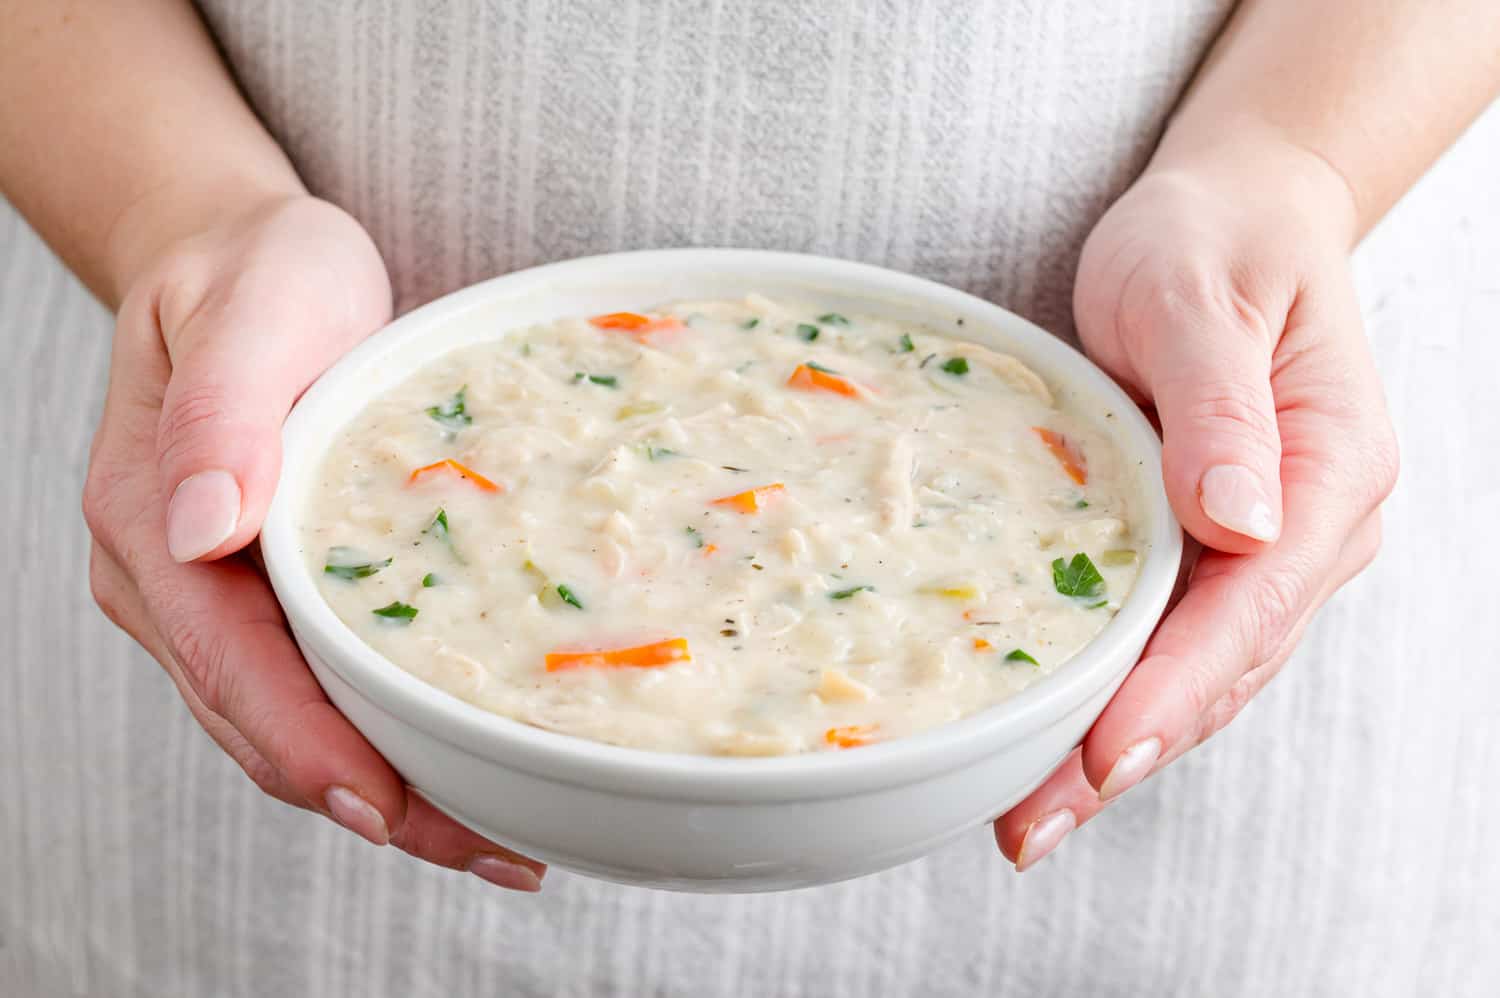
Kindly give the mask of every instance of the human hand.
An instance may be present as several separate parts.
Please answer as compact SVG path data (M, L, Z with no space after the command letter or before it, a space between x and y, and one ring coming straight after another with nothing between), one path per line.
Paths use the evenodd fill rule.
M1348 265L1352 210L1348 190L1328 166L1293 147L1261 146L1200 162L1158 161L1106 214L1089 238L1080 263L1074 305L1081 340L1090 356L1156 411L1163 434L1165 489L1182 526L1203 546L1182 594L1083 743L1043 785L995 823L999 848L1024 871L1111 800L1226 726L1281 668L1321 603L1372 560L1380 538L1378 507L1395 484L1397 447L1362 328Z
M500 886L535 891L546 868L464 829L418 796L327 699L297 650L271 589L245 549L256 537L278 480L281 425L291 405L316 376L390 317L390 288L383 261L357 221L329 203L305 196L262 200L223 222L175 241L130 286L119 309L108 396L92 451L83 509L92 534L91 585L101 609L160 661L198 722L263 791L287 803L326 815L379 846L389 842L431 863L472 872Z

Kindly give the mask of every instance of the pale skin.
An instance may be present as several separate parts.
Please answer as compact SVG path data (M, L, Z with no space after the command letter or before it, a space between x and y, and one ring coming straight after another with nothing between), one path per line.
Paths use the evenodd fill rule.
M1225 726L1283 665L1317 607L1372 559L1379 543L1378 507L1396 480L1397 452L1349 278L1349 250L1500 90L1500 5L1488 0L1245 0L1180 106L1147 170L1099 223L1085 247L1075 295L1076 320L1087 352L1157 412L1163 430L1167 490L1182 524L1203 549L1181 595L1134 670L1081 745L1045 783L995 823L1000 850L1025 870L1115 798ZM91 579L99 605L161 663L201 725L267 794L330 817L365 838L515 889L537 890L545 867L471 833L425 804L326 699L301 659L249 550L275 487L281 422L300 391L391 314L390 285L378 251L355 219L311 195L240 96L188 0L118 0L109 4L0 0L0 189L118 318L109 392L92 455L83 508L94 539Z

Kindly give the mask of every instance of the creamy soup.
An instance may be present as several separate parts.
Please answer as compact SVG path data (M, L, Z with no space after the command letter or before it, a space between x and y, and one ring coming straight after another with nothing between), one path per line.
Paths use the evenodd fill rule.
M742 301L684 302L651 314L621 313L560 321L440 355L362 411L331 446L305 511L304 552L330 606L363 640L406 671L472 704L538 727L625 746L690 753L760 755L845 750L928 729L1000 702L1056 668L1105 627L1134 583L1140 554L1132 476L1101 427L1112 414L1060 408L1044 380L1014 358L930 328L753 296Z

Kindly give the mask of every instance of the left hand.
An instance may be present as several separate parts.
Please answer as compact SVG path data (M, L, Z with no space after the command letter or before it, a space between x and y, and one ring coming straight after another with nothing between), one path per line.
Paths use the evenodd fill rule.
M1024 871L1116 797L1220 730L1260 691L1291 654L1312 616L1330 594L1369 564L1379 546L1379 506L1395 484L1398 464L1396 444L1361 323L1348 262L1350 194L1331 168L1300 150L1270 146L1201 163L1155 164L1102 218L1083 250L1073 304L1087 354L1156 410L1163 435L1165 488L1181 525L1203 546L1181 600L1169 611L1136 666L1081 744L1045 783L995 823L998 846Z

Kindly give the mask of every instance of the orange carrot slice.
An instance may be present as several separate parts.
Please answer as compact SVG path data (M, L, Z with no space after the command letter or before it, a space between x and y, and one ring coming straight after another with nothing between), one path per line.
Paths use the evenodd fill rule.
M710 556L718 550L717 544L709 543L703 549L703 556L706 557Z
M690 661L687 639L678 637L640 646L614 649L574 652L556 652L547 654L545 658L545 669L549 672L592 667L619 668L645 668L666 666L679 662Z
M654 318L634 312L617 312L592 317L588 321L597 328L625 332L641 342L652 333L660 331L681 328L683 324L681 320L672 316Z
M973 648L977 651L987 651L992 650L993 646L987 639L977 637L972 640Z
M712 505L725 507L746 514L754 514L760 511L762 501L767 497L784 491L784 484L775 483L758 487L739 493L713 500Z
M875 725L850 725L831 728L825 732L824 739L827 743L842 748L858 747L870 744L874 739Z
M483 491L495 493L503 491L502 487L455 460L446 459L415 469L410 475L408 481L410 485L433 474L440 472L451 472L466 480Z
M785 384L790 387L804 391L829 393L855 399L864 397L865 389L853 382L835 373L805 364L799 364Z
M1064 470L1077 485L1084 485L1087 481L1086 464L1083 456L1066 437L1052 430L1041 427L1032 427L1034 431L1062 466Z

